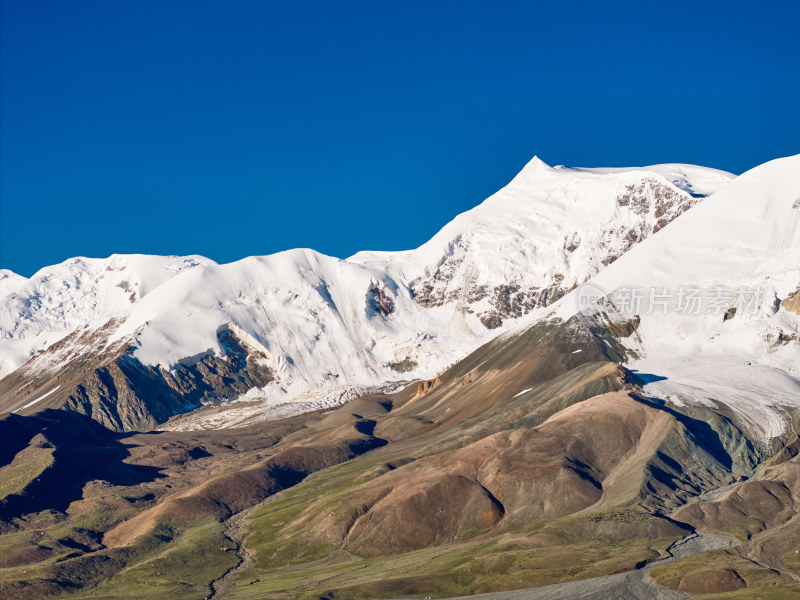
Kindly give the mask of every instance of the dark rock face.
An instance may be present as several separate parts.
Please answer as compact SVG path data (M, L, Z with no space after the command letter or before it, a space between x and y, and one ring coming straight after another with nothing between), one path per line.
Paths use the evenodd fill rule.
M391 369L397 372L403 373L412 371L418 367L418 363L410 358L406 358L402 360L390 363L388 365Z
M150 430L175 415L187 412L205 404L234 398L255 387L262 387L274 379L264 355L246 345L230 329L222 329L217 336L224 355L218 357L210 351L192 361L167 369L142 364L133 354L134 347L124 346L113 351L94 353L90 344L85 344L75 356L55 373L39 374L34 397L49 388L53 390L45 402L28 407L14 408L24 414L30 414L46 408L63 408L89 417L111 430L120 432ZM18 406L24 400L15 396L13 375L0 388L0 402L5 406ZM64 343L58 342L54 351L61 349ZM26 371L24 366L20 371L23 377ZM78 338L78 342L93 340Z
M447 290L448 284L452 281L464 262L464 256L458 256L450 254L428 275L412 281L410 287L415 301L423 307L435 307L450 302L458 300L462 290ZM486 289L469 290L475 296L473 301L477 301L487 296ZM469 244L460 240L455 245L461 245L466 252L469 248Z
M106 367L96 369L90 377L77 386L64 404L64 408L89 416L113 431L142 431L151 429L175 415L191 411L202 404L233 398L254 387L262 387L273 379L268 368L235 356L218 357L211 355L192 365L181 365L171 370L143 365L130 354L125 354Z
M426 307L435 307L451 302L459 301L465 305L468 312L473 312L469 305L487 298L492 309L478 314L479 319L488 330L501 327L504 319L521 317L534 309L551 304L576 287L575 285L563 286L564 277L560 274L554 275L552 284L545 287L526 287L518 283L502 284L494 287L473 284L457 290L446 291L446 287L450 280L447 274L453 272L463 260L456 259L449 265L447 260L435 271L432 280L419 279L412 282L411 289L415 302Z
M387 294L385 290L377 284L373 284L369 289L367 295L369 307L377 313L385 317L393 313L395 309L393 301Z
M504 319L521 317L536 308L547 306L559 299L576 286L561 287L562 278L555 281L551 286L544 288L524 288L517 284L506 284L495 287L489 301L494 309L483 313L478 317L487 329L493 329L501 326Z
M502 319L500 315L496 313L487 313L480 316L479 318L483 325L488 329L494 329L499 328L502 324Z
M686 196L652 178L646 178L639 183L626 186L625 191L617 197L617 204L621 207L626 207L636 214L641 216L652 213L656 220L652 226L643 222L625 231L625 228L619 228L618 232L622 240L621 246L601 259L601 263L607 266L629 250L633 246L661 229L684 212L696 204L701 199Z
M77 386L64 403L64 408L90 417L110 429L117 431L127 431L154 427L174 414L191 409L180 395L170 388L157 370L145 367L129 355L124 355L107 366L97 369Z

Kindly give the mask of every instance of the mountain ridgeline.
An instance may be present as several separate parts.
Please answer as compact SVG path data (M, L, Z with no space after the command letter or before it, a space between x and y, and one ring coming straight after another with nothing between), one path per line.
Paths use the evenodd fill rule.
M27 280L6 271L0 281L0 397L6 410L27 414L62 406L82 412L119 431L146 430L176 414L237 397L250 390L249 398L284 403L307 391L352 386L371 388L395 381L431 377L495 336L518 326L535 311L552 304L696 204L705 194L729 183L733 175L690 165L661 165L640 169L599 170L552 168L534 158L511 183L477 207L455 218L419 250L400 253L362 252L344 261L302 249L220 265L202 257L113 256L104 260L77 258L42 270ZM250 358L237 354L233 365L225 366L229 353L219 334L227 331Z
M738 177L688 164L621 169L551 168L535 158L507 187L450 223L420 249L397 253L363 252L343 261L302 249L221 266L201 257L113 257L103 260L78 259L42 270L29 280L6 273L0 278L2 378L0 382L0 597L23 599L338 599L441 598L524 589L527 598L685 597L691 593L716 598L790 598L800 593L799 552L800 317L795 305L800 289L800 156L772 161ZM699 289L696 313L680 302Z

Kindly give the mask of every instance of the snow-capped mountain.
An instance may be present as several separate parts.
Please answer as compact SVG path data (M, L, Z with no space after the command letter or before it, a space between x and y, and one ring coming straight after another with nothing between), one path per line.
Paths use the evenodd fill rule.
M416 251L399 254L361 252L349 261L385 268L395 279L408 282L417 303L429 307L455 304L476 317L470 320L471 327L479 327L475 319L489 329L501 326L504 320L522 316L537 307L546 306L618 258L634 245L660 229L698 201L691 193L711 193L731 180L732 175L716 170L686 165L664 165L627 169L572 169L560 166L553 169L535 157L508 185L474 209L460 215Z
M595 303L586 301L608 297L624 319L637 319L636 333L623 340L630 349L630 367L644 374L648 394L680 404L711 406L728 412L763 442L781 435L800 412L800 304L797 299L800 283L800 155L768 162L742 175L663 230L642 243L552 307L553 314L565 319L582 310L595 311Z
M182 271L201 265L216 264L201 256L171 257L136 255L114 255L106 259L73 258L57 265L45 267L28 279L7 270L0 271L0 377L4 376L20 366L36 353L43 350L76 330L100 328L109 318L127 315L136 302Z
M214 397L245 397L250 399L285 400L311 389L374 385L432 375L501 332L514 327L526 314L552 303L606 267L709 194L729 184L732 174L683 164L623 169L591 169L551 168L535 157L512 182L479 206L457 217L420 249L404 252L362 252L344 261L303 248L222 265L201 257L114 256L103 260L77 258L43 269L28 280L5 271L0 279L0 374L6 407L26 413L66 400L77 410L89 411L91 397L104 397L104 412L120 385L110 386L102 376L87 387L81 378L93 369L119 365L134 396L133 373L148 373L148 386L163 378L174 392L193 397L176 408L175 399L165 400L165 412L186 410ZM12 372L29 386L23 395L12 381ZM271 375L247 376L251 364ZM223 389L225 376L238 382L233 391ZM68 369L83 364L80 377ZM236 364L242 350L248 358Z

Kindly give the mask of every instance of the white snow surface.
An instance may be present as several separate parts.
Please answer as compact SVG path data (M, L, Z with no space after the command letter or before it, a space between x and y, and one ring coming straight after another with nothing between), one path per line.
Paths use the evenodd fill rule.
M676 290L703 289L714 295L716 290L730 290L734 292L718 310L701 310L699 314L684 314L670 306L666 315L659 305L652 311L644 303L638 312L642 320L636 334L625 341L640 358L631 361L630 367L661 378L644 387L650 394L682 403L710 404L712 400L731 407L765 442L787 430L786 408L800 409L800 322L799 316L780 307L780 302L800 288L800 155L771 161L744 174L640 244L585 284L620 299L619 290L641 289L671 292L674 300ZM566 319L578 312L581 287L538 315L556 316ZM752 310L739 309L732 319L723 320L724 309L736 304L738 290L760 290L759 296L747 295L747 301L755 299Z
M630 225L640 219L651 223L656 220L652 211L642 217L618 205L617 198L628 186L649 179L674 187L662 173L670 174L673 165L614 169L551 168L535 156L509 184L475 208L459 215L444 227L429 241L418 249L401 253L359 252L348 260L366 265L389 265L394 277L410 281L439 265L455 253L461 252L474 278L474 285L504 283L523 280L532 285L545 285L554 272L563 275L565 283L585 281L587 273L594 274L601 268L597 256L600 250L607 250L620 243L619 239L610 239L604 234L616 226ZM682 175L685 180L706 190L717 189L734 179L733 175L716 170L686 165ZM565 239L581 243L575 252L567 254L564 248ZM716 187L709 183L716 180Z
M243 395L236 401L210 411L189 413L167 423L161 428L165 430L184 431L241 427L264 421L290 417L309 412L323 410L332 410L352 400L370 393L391 393L404 387L408 382L396 382L398 383L372 387L352 386L327 386L298 394L288 401L272 399L263 396L263 391L254 389Z
M667 164L639 167L613 168L572 168L559 165L555 169L565 171L575 171L599 174L609 174L623 172L654 172L659 174L681 190L697 196L709 196L717 191L733 179L733 175L725 171L685 164L672 163Z
M389 382L433 376L489 339L530 319L507 319L501 328L489 330L477 319L480 311L490 309L487 297L471 302L469 292L477 287L515 284L524 289L546 286L561 280L565 287L579 284L604 268L598 256L624 251L624 234L630 227L651 228L656 221L654 206L639 214L617 201L630 185L663 186L685 197L724 188L735 176L711 169L686 165L666 165L628 169L583 169L551 168L535 157L508 185L475 208L457 217L419 249L402 252L361 252L345 261L304 248L222 264L199 256L177 257L115 255L107 259L77 258L43 269L28 280L7 271L0 272L0 378L10 373L36 354L75 330L97 328L113 318L119 324L108 344L133 341L136 357L146 364L170 367L205 352L222 353L217 336L222 327L234 330L246 343L264 354L278 379L243 399L258 399L266 406L291 399L309 390L369 388ZM448 264L454 265L444 286L453 294L440 306L424 307L414 300L411 285ZM375 288L392 301L394 311L384 316L372 306L369 295ZM396 373L389 364L409 359L418 365L414 372ZM567 253L565 244L577 246Z
M73 258L59 264L43 268L28 279L6 270L0 272L0 378L19 367L33 355L78 329L98 327L114 316L123 317L130 312L136 302L182 271L201 265L216 264L207 258L196 256L183 257L138 255L113 255L107 259Z

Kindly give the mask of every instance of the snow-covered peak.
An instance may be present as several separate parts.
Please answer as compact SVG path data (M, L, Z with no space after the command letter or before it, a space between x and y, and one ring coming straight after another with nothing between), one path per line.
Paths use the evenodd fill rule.
M0 298L24 285L27 280L26 278L8 269L0 269Z
M506 318L515 318L551 302L581 283L618 258L632 246L660 229L699 200L672 184L662 173L671 173L667 167L599 170L552 168L535 157L508 185L476 207L458 216L440 230L429 242L412 252L385 254L383 260L392 275L408 282L418 302L430 307L455 302L467 306L484 326L499 327ZM377 265L381 263L381 253L359 253L349 260L363 264ZM689 181L707 176L707 170L687 168L682 171Z
M615 174L559 171L534 158L510 184L477 207L457 217L427 243L413 251L389 253L365 252L343 261L308 250L293 250L265 257L253 257L227 265L210 265L182 273L136 305L117 336L136 336L136 357L148 364L175 364L183 357L216 350L218 329L232 322L268 357L282 387L300 389L325 385L368 385L408 376L391 365L416 365L415 376L430 376L538 306L545 305L589 277L697 201L655 173L634 171Z
M270 398L325 386L366 386L434 374L538 308L549 304L608 265L698 201L655 170L622 170L613 173L554 169L535 157L508 185L475 208L455 218L421 248L401 253L362 252L345 261L302 248L222 265L201 257L113 256L103 260L78 258L44 269L0 299L0 374L4 375L78 328L99 328L113 318L115 331L110 342L134 347L134 356L146 364L168 367L211 353L223 357L219 332L232 330L267 362L276 379L263 394Z
M537 156L534 156L525 166L520 172L517 176L518 177L523 174L532 173L542 171L549 171L553 170L553 168Z
M638 246L591 281L607 289L613 289L622 285L655 286L684 282L692 282L705 285L715 284L734 285L749 281L785 280L790 288L800 274L800 155L769 162L744 173L711 197L705 200L670 227ZM780 289L785 294L794 290Z
M8 279L25 279L24 277L10 270L6 269L0 269L0 281Z
M679 402L720 403L734 409L765 441L781 433L789 416L784 407L800 408L800 315L782 306L800 287L800 155L772 161L746 172L666 228L640 244L553 307L553 314L566 319L585 307L587 294L607 294L624 317L639 316L637 335L627 339L635 356L632 367L658 377L647 389L651 394Z

